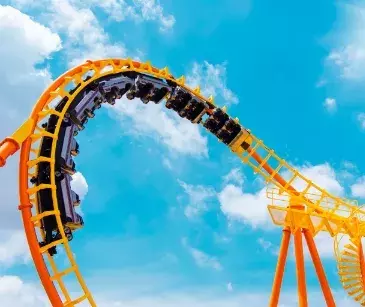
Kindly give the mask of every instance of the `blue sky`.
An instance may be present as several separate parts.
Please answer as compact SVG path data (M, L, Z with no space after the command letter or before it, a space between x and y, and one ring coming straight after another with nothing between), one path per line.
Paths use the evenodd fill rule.
M365 164L363 160L365 121L364 96L365 40L360 31L365 25L365 1L308 1L299 4L292 1L198 1L111 0L105 1L60 0L42 1L18 0L10 1L0 0L0 37L4 43L0 48L0 71L4 80L0 87L0 138L6 137L25 119L36 99L50 82L70 67L85 60L109 57L132 57L142 61L149 60L157 67L168 67L175 76L186 75L188 84L201 85L204 95L214 94L217 105L227 105L229 112L279 154L320 185L337 195L362 201L365 197ZM82 206L86 227L75 234L72 247L79 265L100 306L242 306L242 301L251 307L264 306L269 297L281 232L269 219L263 184L220 143L203 131L158 106L122 99L114 107L102 109L79 136L81 152L76 161L79 172L76 182L84 197ZM0 301L3 306L15 306L20 293L29 306L47 305L30 261L17 210L16 161L15 156L0 173L4 206L0 211L0 275ZM332 240L323 235L316 238L330 282L340 306L354 306L340 287L333 258ZM294 262L290 257L283 289L282 306L296 306L296 286ZM311 305L324 306L312 265L308 260L307 282Z

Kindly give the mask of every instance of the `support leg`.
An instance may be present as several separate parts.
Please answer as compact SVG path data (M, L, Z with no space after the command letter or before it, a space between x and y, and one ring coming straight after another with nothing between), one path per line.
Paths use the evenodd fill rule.
M320 283L325 300L328 307L336 307L336 305L332 294L331 289L327 280L325 272L321 262L319 254L317 249L312 235L308 229L304 229L303 231L307 244L313 263Z
M278 305L280 293L281 286L282 284L285 267L290 239L291 234L289 229L287 228L283 230L281 245L278 260L276 271L273 284L272 292L269 305L271 307L277 307Z
M302 237L302 233L300 229L295 232L294 237L295 256L296 262L296 272L298 284L298 291L299 307L307 307L308 305L306 286L305 276L305 272L304 257L303 252Z

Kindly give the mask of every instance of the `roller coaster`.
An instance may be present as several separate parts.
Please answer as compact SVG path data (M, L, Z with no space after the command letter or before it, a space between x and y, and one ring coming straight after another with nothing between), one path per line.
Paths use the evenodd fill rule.
M294 236L294 245L299 307L308 306L303 249L303 236L306 242L320 285L327 306L336 306L314 239L319 232L328 232L334 241L334 253L341 282L348 295L365 307L365 266L361 239L365 232L365 210L354 201L336 197L318 186L278 156L249 130L240 124L238 119L229 116L225 107L221 108L215 105L212 97L207 98L202 95L199 87L193 89L186 85L184 76L177 78L173 77L167 68L157 69L148 62L143 63L128 59L104 59L85 63L69 70L53 82L40 97L29 117L14 134L0 142L0 166L4 167L8 158L20 149L19 190L21 215L32 258L43 286L52 306L75 306L81 303L97 306L87 286L77 265L69 243L84 224L82 217L76 213L75 207L80 204L80 198L71 188L72 174L76 173L76 165L73 159L79 154L80 148L75 138L103 104L114 105L124 94L129 101L137 98L144 103L164 103L166 108L194 124L201 125L221 142L245 164L249 165L256 174L260 174L267 183L268 210L274 224L283 229L281 245L271 295L268 304L273 307L278 306L290 239ZM80 284L83 293L74 298L64 281L65 276L70 276ZM60 269L54 256L61 247L69 261L69 267Z

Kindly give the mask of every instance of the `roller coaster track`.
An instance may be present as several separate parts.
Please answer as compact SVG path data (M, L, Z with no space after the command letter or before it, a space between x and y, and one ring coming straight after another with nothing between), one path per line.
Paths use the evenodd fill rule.
M62 121L75 98L91 84L105 77L123 73L131 73L143 76L152 76L182 89L196 101L203 101L206 107L202 118L192 123L201 124L221 141L228 128L224 126L214 132L207 128L207 121L214 117L218 109L225 114L225 108L220 109L214 103L212 97L208 98L203 97L198 87L193 89L186 85L184 77L174 78L167 68L157 69L148 62L142 63L127 59L107 59L95 61L89 61L68 71L53 82L40 97L30 116L14 134L0 143L0 166L4 166L8 157L20 149L19 193L20 197L19 209L22 215L25 232L33 260L41 281L52 306L74 306L82 302L88 302L92 307L96 304L82 276L70 247L61 217L56 188L56 146ZM340 279L348 294L365 307L365 268L361 242L361 238L365 232L365 212L356 202L334 196L311 181L290 165L243 126L239 125L240 131L227 145L231 152L265 179L268 186L267 195L271 202L268 207L273 223L283 228L283 237L269 305L277 307L278 303L290 237L294 236L297 273L299 306L308 306L306 290L302 235L306 240L311 257L317 273L327 306L336 306L313 238L320 232L328 232L334 239L334 247ZM39 242L46 242L46 235L41 222L48 216L54 216L59 230L59 239L40 246ZM37 175L39 163L48 162L50 166L50 183L30 186L29 180ZM47 189L51 191L53 206L53 210L39 211L38 192ZM49 250L57 246L63 247L70 264L66 269L61 269ZM82 290L82 294L74 299L62 279L71 275L75 276ZM52 115L56 116L58 120L53 134L46 130L41 123ZM47 137L52 139L49 157L40 156L40 143ZM67 100L62 109L55 108L55 104L67 96ZM340 242L344 236L350 242L342 248ZM172 97L170 92L164 98L167 102ZM69 89L69 85L74 85L73 90ZM238 119L233 120L238 125Z

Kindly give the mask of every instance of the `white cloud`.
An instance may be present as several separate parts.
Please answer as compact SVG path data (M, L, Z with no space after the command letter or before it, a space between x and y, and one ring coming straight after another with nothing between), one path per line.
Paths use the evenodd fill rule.
M84 199L88 191L88 185L84 176L80 172L76 172L72 177L71 186L72 190L74 190L79 196L81 200Z
M269 229L274 226L268 211L267 206L271 203L271 199L268 199L266 195L266 187L253 193L244 192L244 186L236 185L229 183L222 190L218 195L219 200L222 212L230 219L240 221L254 228L260 228ZM328 163L313 166L308 164L297 168L299 172L322 188L338 196L342 196L344 193L344 189L338 180L335 172ZM301 180L294 180L293 185L296 189L301 190L305 188L305 183ZM283 177L288 179L291 175L284 171ZM283 206L287 204L282 203L278 203L275 205Z
M233 286L231 282L230 281L227 285L227 290L230 292L234 291L233 290Z
M49 306L49 300L44 296L44 291L34 284L22 281L18 276L4 275L6 276L0 276L0 306L6 306L21 307L25 306L30 307L45 307Z
M339 14L344 14L343 23L341 26L341 32L336 32L337 43L336 41L337 46L331 50L327 60L339 69L339 74L341 78L353 80L365 78L365 38L363 34L363 30L365 26L365 5L364 1L360 1L356 4L347 4L341 3Z
M211 268L220 272L223 268L221 264L216 257L208 255L200 250L192 247L189 245L186 238L183 238L182 241L183 246L186 248L194 259L197 265L202 268Z
M80 64L87 59L93 60L102 58L113 57L125 57L127 51L122 43L115 44L111 43L108 35L105 31L90 7L83 7L79 2L75 2L68 0L53 0L47 3L45 12L43 13L49 23L51 28L65 36L65 47L70 61L68 65L72 66Z
M251 307L262 307L263 302L269 299L270 293L265 291L229 291L232 284L228 283L225 288L225 293L219 288L203 288L177 291L159 292L155 294L137 293L134 290L121 292L119 287L110 288L107 292L99 291L93 292L97 305L103 307L143 307L147 306L152 307L184 307L188 306L205 307L237 307L242 306L242 302ZM36 283L26 282L22 280L17 276L6 275L0 277L0 306L28 307L49 307L49 302L40 286ZM293 307L297 306L297 294L295 290L290 291L286 290L281 292L280 302L279 307ZM356 302L346 296L342 289L333 292L337 306L352 307L358 306ZM308 295L310 306L325 307L325 302L320 291L309 291ZM81 306L89 306L87 302L79 304Z
M173 168L173 166L170 160L171 159L166 158L168 157L163 157L163 158L162 162L165 167L170 170L174 169Z
M269 252L274 255L278 255L279 251L279 248L273 244L273 243L269 241L264 239L265 238L259 238L257 241L257 242L262 248L265 252Z
M218 234L219 233L214 233L214 241L218 244L226 244L230 242L231 242L231 238L224 235Z
M174 16L169 14L170 15L165 15L163 11L163 7L160 5L158 0L134 0L134 2L137 8L140 12L140 18L143 20L149 20L156 21L160 23L160 29L161 31L165 31L171 29L174 25L176 21Z
M165 31L172 29L176 21L174 16L170 14L165 14L164 9L158 1L154 0L135 0L131 1L119 0L107 0L101 1L93 0L89 1L83 0L84 7L99 7L107 13L109 18L115 21L120 22L129 19L133 20L136 22L151 21L155 22L160 25L160 31L164 32ZM73 1L74 3L77 1Z
M316 244L317 249L321 257L321 259L334 259L334 238L333 238L326 232L320 232L315 236L314 240ZM305 251L306 256L306 260L311 260L308 248L306 243L305 242L304 244L305 240L303 240L304 245L306 246Z
M28 245L26 241L25 235L23 230L11 231L0 231L0 267L4 267L6 268L11 266L16 263L28 263L30 260L30 254Z
M49 29L34 21L28 16L9 6L0 6L0 34L2 47L0 49L0 73L2 77L2 82L0 86L0 106L2 110L0 116L0 139L12 133L25 119L30 112L35 102L46 86L52 81L48 69L39 69L34 66L41 64L55 52L61 49L61 42L60 37Z
M36 68L36 65L41 64L55 52L61 49L61 41L58 35L46 27L34 21L28 16L9 6L0 6L0 35L1 39L0 58L0 72L2 79L0 86L0 140L12 134L28 116L34 104L45 88L52 81L50 73L47 69ZM8 159L6 166L0 169L0 194L3 202L0 208L0 230L13 230L22 229L20 213L17 208L18 202L18 163L19 153ZM0 241L7 241L4 237Z
M357 119L359 123L361 129L364 130L365 130L365 113L360 113L357 115Z
M357 170L357 166L353 163L349 161L343 161L342 163L343 167L347 169L348 170Z
M329 259L334 260L334 239L326 232L320 232L315 236L314 240L316 244L317 250L319 252L321 259ZM265 252L269 252L271 254L275 256L279 254L279 247L271 242L263 238L258 238L257 242ZM303 243L304 249L305 261L310 262L312 261L311 258L304 235L303 236ZM290 247L292 251L289 255L289 259L293 261L295 260L294 255L294 247L293 240L291 240Z
M316 87L320 88L327 84L328 82L329 81L323 78L322 78L316 83Z
M197 86L200 86L202 93L207 97L211 95L217 98L221 96L227 104L234 104L238 103L238 99L236 95L228 88L226 84L227 74L226 67L226 63L218 64L214 65L205 61L201 64L194 62L192 70L186 77L186 83L189 87L194 88Z
M190 121L181 118L174 112L169 112L164 108L163 103L156 105L154 103L144 104L138 99L131 101L124 97L113 106L109 108L120 121L124 131L132 134L136 136L143 134L153 137L167 146L172 150L184 154L202 156L208 156L207 142L207 138L202 136L197 125L193 125ZM129 118L132 122L132 125L127 121Z
M357 44L353 45L348 45L341 50L333 50L328 57L328 60L332 62L340 68L341 72L341 77L347 79L356 79L365 77L363 72L365 67L365 53L364 46L360 46Z
M254 228L260 227L269 228L273 225L272 224L267 207L269 201L266 196L266 189L262 189L256 193L247 193L243 192L242 188L231 184L227 184L218 195L218 197L221 207L222 212L230 219L237 220L249 225Z
M240 186L242 186L244 182L244 177L240 169L238 168L233 168L228 174L223 177L223 184L227 184L229 183L236 184Z
M230 294L230 296L220 295L212 295L212 293L200 293L196 294L192 291L187 293L171 293L160 296L143 296L138 298L128 299L121 301L116 301L106 300L100 304L100 306L121 307L142 307L146 306L155 307L184 307L188 306L203 307L237 307L242 306L242 302L244 302L245 306L254 307L262 307L264 302L269 300L270 293L264 292L251 292L239 293L235 295ZM295 292L281 292L279 307L294 307L298 306L298 298ZM310 292L308 294L310 306L322 307L326 306L322 293ZM345 297L342 291L339 294L335 293L337 306L350 307L357 307L359 303L356 303L349 298Z
M179 183L189 197L189 204L186 206L184 211L186 216L189 218L193 218L200 215L204 211L208 210L207 204L206 204L209 199L216 196L215 190L209 187L204 186L200 185L195 185L197 186L187 184L179 180Z
M218 199L220 203L221 210L229 219L240 221L254 228L261 227L266 228L270 228L272 224L267 208L269 202L266 196L266 188L262 189L255 193L245 193L243 190L244 181L242 172L237 168L231 170L228 174L223 177L223 182L224 186L221 192L218 193Z
M365 176L361 176L363 177L358 178L356 182L351 187L351 193L353 197L364 198L365 198Z
M135 0L131 1L117 0L107 0L101 1L93 0L89 1L83 0L51 0L49 1L13 0L12 3L21 9L32 8L42 9L42 14L39 16L49 21L52 28L66 35L67 39L68 49L71 66L78 64L86 59L91 59L111 57L124 57L126 54L126 49L122 43L114 44L110 43L109 37L103 29L94 13L99 8L105 12L111 20L119 22L130 19L138 23L148 21L152 21L158 24L161 32L172 29L176 21L174 16L170 14L165 14L164 10L159 1L153 0ZM81 57L81 52L84 53Z
M325 99L324 106L328 112L335 112L337 108L336 100L333 98L329 98L329 97Z
M308 179L320 187L337 196L344 196L344 189L341 185L337 178L336 172L328 163L324 163L316 165L306 164L302 166L296 166L299 172ZM294 187L299 190L303 190L306 186L305 182L301 180L296 180L292 183ZM283 176L288 179L290 175L288 173L284 173ZM310 189L309 192L313 192Z
M198 266L203 267L207 267L212 268L219 271L222 270L222 267L220 263L216 258L216 257L209 256L209 255L199 250L194 248L190 248L191 255L192 255L196 262Z
M118 22L124 21L126 19L130 16L130 17L137 18L137 13L135 7L129 5L123 0L103 0L105 1L92 0L86 1L86 0L81 3L83 3L85 7L96 6L94 7L99 7L105 11L108 15L109 18Z

